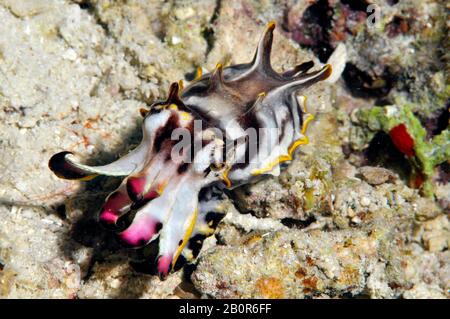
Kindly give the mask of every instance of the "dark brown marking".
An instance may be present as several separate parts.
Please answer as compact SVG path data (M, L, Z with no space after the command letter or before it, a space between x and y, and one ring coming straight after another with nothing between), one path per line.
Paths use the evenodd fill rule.
M206 238L207 236L201 234L197 234L191 238L190 239L188 243L188 248L192 250L192 253L195 259L197 257L203 244L203 242Z
M215 212L208 212L205 217L205 220L210 228L215 229L223 218L225 217L225 214L223 214ZM210 226L209 223L212 222L212 223Z
M180 127L178 114L176 112L172 112L165 126L159 128L155 134L154 146L157 153L158 152L159 152L164 142L168 140L170 141L171 135L173 130L179 127Z

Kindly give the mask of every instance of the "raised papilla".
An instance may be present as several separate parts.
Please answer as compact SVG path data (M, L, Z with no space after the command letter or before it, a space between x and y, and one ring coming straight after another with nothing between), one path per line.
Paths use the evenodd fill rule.
M131 247L142 247L159 238L159 252L155 263L159 276L163 278L186 262L196 259L205 238L213 234L216 227L226 212L224 189L231 189L240 185L253 182L263 175L272 174L280 167L280 163L290 161L297 147L308 142L305 132L312 115L307 114L304 107L305 97L297 97L299 91L327 78L331 73L331 66L327 64L318 71L307 72L314 66L313 62L303 63L282 74L276 72L271 66L270 57L275 23L269 23L259 43L253 59L250 63L223 67L219 64L213 72L203 75L199 71L197 78L183 89L179 83L172 83L167 100L154 102L148 110L143 110L143 138L139 146L125 156L110 164L101 166L89 166L77 163L70 152L62 152L54 155L49 162L50 169L60 178L87 180L99 175L118 176L125 177L118 189L108 196L99 214L99 222L109 229L117 230L120 241ZM124 228L120 221L130 220Z

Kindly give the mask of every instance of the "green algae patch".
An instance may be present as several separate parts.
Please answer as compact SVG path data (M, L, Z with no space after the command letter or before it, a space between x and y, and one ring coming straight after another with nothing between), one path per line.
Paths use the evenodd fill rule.
M429 196L433 196L433 189L431 181L436 166L450 160L450 132L448 127L439 134L430 139L427 139L427 132L418 119L412 112L413 106L408 104L400 106L394 105L380 107L376 106L369 109L362 109L357 111L356 116L362 126L366 126L370 131L367 137L372 138L376 132L381 131L389 134L394 144L408 159L414 169L413 184L421 189L424 195Z

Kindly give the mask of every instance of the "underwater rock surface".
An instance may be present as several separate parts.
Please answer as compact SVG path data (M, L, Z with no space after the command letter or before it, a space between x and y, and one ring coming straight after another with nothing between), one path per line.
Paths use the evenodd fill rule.
M75 0L53 1L0 0L0 129L2 136L0 145L0 298L165 298L210 297L319 298L342 297L391 298L449 298L450 268L450 226L448 213L450 208L449 163L444 143L440 144L444 160L430 169L427 165L427 182L433 189L423 194L414 159L401 152L386 131L376 128L357 112L375 107L409 105L429 141L448 130L448 42L442 1L372 1L381 11L381 21L377 29L368 29L366 8L350 6L348 1L138 1ZM147 251L130 252L122 249L113 236L97 224L96 217L107 193L117 187L121 180L100 178L84 183L58 179L48 170L47 161L52 154L67 148L100 164L111 161L135 147L141 138L139 109L157 98L165 98L170 82L181 79L190 80L197 67L213 70L216 63L238 63L250 60L262 27L272 19L278 22L272 57L274 68L281 72L299 63L311 60L324 62L339 43L345 44L349 56L342 79L334 84L321 83L306 91L308 110L316 116L308 129L309 145L301 146L296 158L281 175L235 191L229 204L229 213L219 226L216 236L207 240L196 264L163 280L144 272L140 262L146 259Z

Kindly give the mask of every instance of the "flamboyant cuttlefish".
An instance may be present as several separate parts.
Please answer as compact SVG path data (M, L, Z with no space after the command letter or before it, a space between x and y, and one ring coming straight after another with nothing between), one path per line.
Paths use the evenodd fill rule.
M110 164L101 166L89 166L77 163L69 152L62 152L54 155L49 162L50 169L60 178L87 180L99 175L126 176L118 189L108 196L98 218L104 226L116 230L121 241L130 247L143 247L159 237L159 252L155 265L158 273L162 279L173 269L177 269L187 261L195 260L205 238L212 235L218 223L225 214L223 189L230 189L243 184L253 182L260 176L271 174L284 162L290 161L297 147L308 142L305 131L312 116L307 114L304 107L305 97L297 98L296 92L328 77L331 73L331 66L327 64L318 71L308 72L314 65L312 61L301 64L282 74L276 72L271 66L270 57L275 24L271 22L267 27L259 43L253 59L250 63L223 67L219 63L213 72L203 75L199 71L195 80L183 89L181 83L172 83L167 100L154 102L148 110L141 110L143 117L143 138L139 146L125 156ZM119 222L126 216L135 216L125 229L120 229Z

